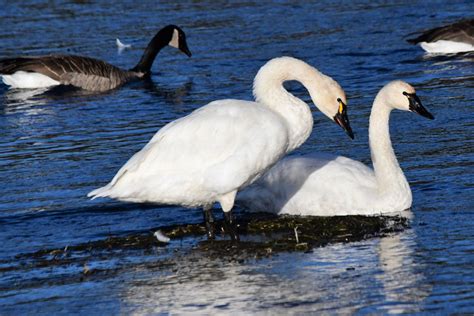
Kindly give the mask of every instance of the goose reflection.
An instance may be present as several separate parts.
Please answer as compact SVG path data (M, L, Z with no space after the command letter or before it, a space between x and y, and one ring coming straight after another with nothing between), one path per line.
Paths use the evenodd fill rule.
M3 94L3 107L0 107L0 114L11 114L21 112L27 115L36 115L49 111L44 107L39 106L47 105L54 102L67 100L75 103L84 101L84 97L94 99L109 95L116 92L116 90L101 92L88 91L68 86L59 86L51 88L23 89L8 89ZM182 112L187 109L183 109L184 101L189 94L193 85L192 81L188 81L181 85L176 87L164 87L156 84L149 78L137 84L138 84L140 89L146 92L165 100L165 104L173 106L177 111Z
M176 87L167 87L154 82L152 78L150 77L142 81L141 85L143 89L152 95L158 96L160 99L164 99L166 104L172 106L178 110L182 110L182 106L184 105L184 102L189 95L193 87L193 81L189 80L182 84Z
M5 92L3 96L3 107L0 109L0 113L8 115L11 114L21 112L26 115L35 115L54 112L53 105L50 107L45 106L58 101L62 101L67 100L69 103L76 103L84 100L77 97L95 97L104 95L110 92L93 92L79 89L74 87L60 86L51 88L21 89L10 89ZM74 101L70 102L72 98Z

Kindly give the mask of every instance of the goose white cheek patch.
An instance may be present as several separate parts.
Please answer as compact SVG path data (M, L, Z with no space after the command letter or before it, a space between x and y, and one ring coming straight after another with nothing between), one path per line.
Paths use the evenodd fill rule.
M172 38L170 42L169 43L170 46L177 48L179 48L179 32L175 29L174 29Z

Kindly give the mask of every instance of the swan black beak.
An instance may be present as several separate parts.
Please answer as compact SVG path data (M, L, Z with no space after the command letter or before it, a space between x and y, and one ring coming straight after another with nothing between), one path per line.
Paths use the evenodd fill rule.
M340 126L344 129L348 136L352 139L354 139L354 135L350 125L347 113L347 107L341 99L338 99L339 104L339 108L338 112L334 117L334 121Z
M434 119L434 116L422 105L421 101L418 96L414 93L410 94L405 92L403 94L408 98L409 102L409 110L429 119Z

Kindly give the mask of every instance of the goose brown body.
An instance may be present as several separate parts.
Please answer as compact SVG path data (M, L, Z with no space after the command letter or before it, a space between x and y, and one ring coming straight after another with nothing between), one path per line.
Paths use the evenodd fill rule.
M69 85L92 91L105 91L113 89L133 79L139 79L149 75L151 68L156 56L163 47L169 45L179 49L187 55L192 56L187 46L185 34L180 28L174 25L168 25L160 30L149 43L137 65L130 70L121 69L106 62L94 58L72 55L53 55L25 57L19 57L0 59L0 75L5 83L17 88L31 88L62 84ZM41 81L35 86L35 80Z
M103 61L97 59L86 57L70 55L49 55L51 56L31 57L20 57L0 60L0 73L3 75L12 75L19 71L39 73L43 75L47 76L63 85L72 85L86 90L97 91L104 91L116 88L134 78L142 77L143 73L128 71L121 69Z

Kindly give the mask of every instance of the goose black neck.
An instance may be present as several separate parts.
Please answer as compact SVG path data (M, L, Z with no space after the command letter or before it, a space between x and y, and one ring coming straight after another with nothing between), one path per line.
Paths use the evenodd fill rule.
M161 49L167 45L171 41L172 32L170 33L168 29L162 29L157 33L149 43L137 65L130 71L140 72L145 74L149 74L154 61L157 55Z

